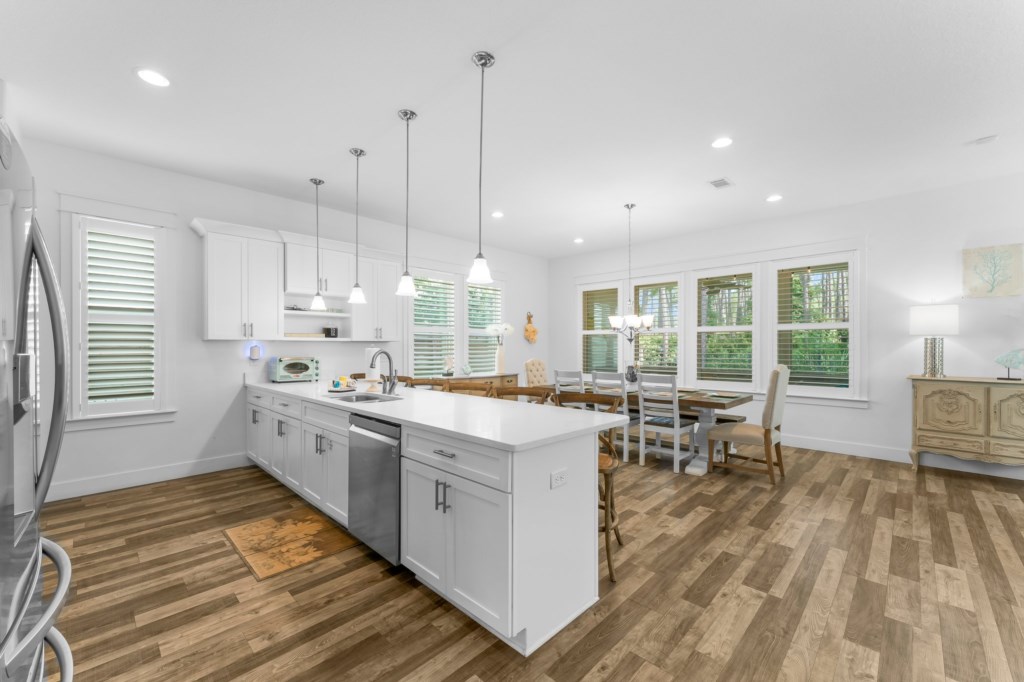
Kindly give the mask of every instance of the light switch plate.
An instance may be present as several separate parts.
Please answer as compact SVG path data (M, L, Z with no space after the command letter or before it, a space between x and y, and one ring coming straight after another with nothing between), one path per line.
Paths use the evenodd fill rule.
M568 472L566 468L552 472L550 475L550 488L553 489L564 486L568 483Z

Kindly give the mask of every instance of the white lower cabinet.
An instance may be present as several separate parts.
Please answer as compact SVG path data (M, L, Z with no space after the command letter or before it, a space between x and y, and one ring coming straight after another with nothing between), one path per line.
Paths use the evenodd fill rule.
M321 503L324 485L324 464L322 438L323 434L322 430L303 423L302 430L302 491L307 499L316 504Z
M301 447L301 422L297 419L273 413L274 421L270 468L272 473L287 484L294 488L299 488L301 484L302 458Z
M348 523L348 499L349 471L348 435L339 431L324 430L323 434L324 460L324 472L323 509L330 516L347 527Z
M511 636L511 495L413 460L402 457L402 561L418 578L502 636Z
M247 407L246 434L246 448L248 457L264 468L269 468L270 454L273 444L272 439L273 435L272 426L273 418L269 410L257 404L249 403Z

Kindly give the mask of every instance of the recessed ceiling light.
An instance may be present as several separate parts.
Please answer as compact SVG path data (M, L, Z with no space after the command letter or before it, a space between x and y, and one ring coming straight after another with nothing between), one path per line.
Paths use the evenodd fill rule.
M503 212L499 211L496 211L492 212L491 217L496 218L500 218L504 217L504 216Z
M580 244L584 242L583 238L580 238L578 237L573 240L575 244Z
M727 148L733 144L733 140L728 137L722 137L715 140L711 145L713 148L718 149Z
M153 70L147 69L141 69L137 71L137 75L145 82L158 87L166 87L170 85L170 81L162 74Z
M772 194L767 197L766 197L765 201L770 202L776 202L780 201L783 197L779 194Z

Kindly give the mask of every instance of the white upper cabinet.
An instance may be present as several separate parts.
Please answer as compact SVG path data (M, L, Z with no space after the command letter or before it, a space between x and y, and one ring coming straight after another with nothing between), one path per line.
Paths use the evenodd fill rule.
M205 276L206 282L205 339L240 339L251 338L272 339L281 337L283 301L283 247L282 243L209 232L205 239Z
M314 295L317 291L317 253L315 247L289 242L285 248L285 294ZM319 260L320 284L319 289L324 297L343 298L347 299L353 282L354 266L354 256L349 253L332 249L321 248Z
M399 339L400 329L400 300L395 294L400 275L400 267L397 262L364 258L359 259L359 279L367 300L366 305L352 305L352 341L394 341Z
M0 272L11 273L13 275L0 277L0 340L13 340L15 323L14 282L20 280L21 272L21 263L15 263L10 245L13 239L12 225L13 195L10 191L5 190L0 193L0 243L8 246L0 251Z

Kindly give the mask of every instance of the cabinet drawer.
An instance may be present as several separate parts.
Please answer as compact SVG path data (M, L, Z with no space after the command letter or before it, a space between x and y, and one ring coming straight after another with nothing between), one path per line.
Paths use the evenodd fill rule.
M480 483L504 492L510 492L511 472L511 453L497 449L447 438L436 437L432 435L413 431L406 431L403 455L409 458Z
M283 397L275 395L272 396L271 409L282 414L300 419L301 413L301 401L296 398Z
M330 408L314 403L302 402L302 422L346 435L349 427L349 412L339 408Z
M940 450L952 450L980 454L985 454L985 443L984 439L976 438L971 438L938 434L931 434L919 433L917 437L917 445L926 449L930 447Z
M247 389L247 401L252 404L269 407L271 404L271 395L269 392L251 387Z
M1003 441L994 439L989 441L989 454L1008 458L1020 459L1020 464L1024 465L1024 441Z

